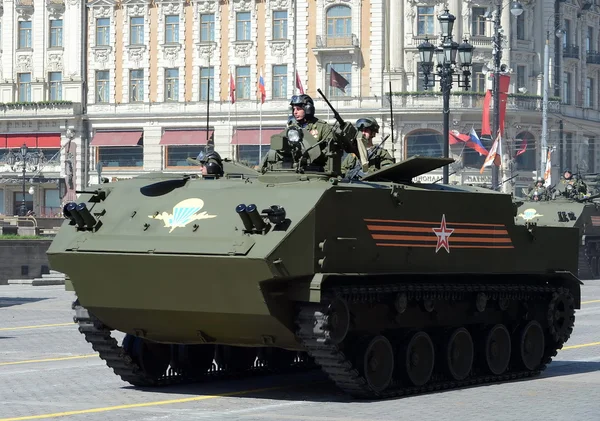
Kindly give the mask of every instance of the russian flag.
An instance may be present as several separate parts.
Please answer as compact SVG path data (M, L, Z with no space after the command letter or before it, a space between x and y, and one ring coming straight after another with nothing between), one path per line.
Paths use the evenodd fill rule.
M466 145L475 150L481 155L488 155L488 152L483 145L480 140L473 127L472 127L469 134L470 140L466 141Z
M261 95L261 104L265 102L266 97L266 93L264 81L262 74L262 71L259 77L259 91Z

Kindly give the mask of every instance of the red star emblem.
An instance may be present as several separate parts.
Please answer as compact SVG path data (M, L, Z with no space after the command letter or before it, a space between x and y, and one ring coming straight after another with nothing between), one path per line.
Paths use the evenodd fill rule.
M448 253L450 252L449 245L449 238L455 229L447 228L445 218L445 213L442 216L441 224L439 228L432 228L437 238L436 254L441 248L445 248Z

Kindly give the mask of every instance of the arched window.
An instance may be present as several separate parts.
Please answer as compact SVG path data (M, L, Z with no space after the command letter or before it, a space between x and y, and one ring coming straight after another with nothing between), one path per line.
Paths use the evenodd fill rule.
M434 157L441 157L443 154L443 150L442 146L443 142L443 136L437 131L430 129L419 129L421 130L416 130L405 136L406 159L416 155Z
M352 28L351 11L350 7L342 5L337 5L328 9L326 14L327 24L327 46L338 45L341 41L343 45L351 45L345 41L352 38Z
M515 159L516 165L516 170L527 170L536 171L536 141L534 137L530 132L525 131L520 133L516 136L514 154L520 153L519 154ZM519 153L522 149L525 152Z

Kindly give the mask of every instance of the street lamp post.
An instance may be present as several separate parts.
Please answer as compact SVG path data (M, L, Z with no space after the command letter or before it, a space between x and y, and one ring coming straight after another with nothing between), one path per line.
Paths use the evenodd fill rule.
M550 19L555 18L558 14L554 14L548 17L546 28L546 40L544 48L543 89L542 90L543 94L542 111L542 129L540 147L540 168L539 177L544 177L546 165L547 151L547 138L548 130L547 126L548 114L548 100L549 78L549 50L550 30L548 29L550 24ZM555 34L557 37L561 37L564 33L561 24L554 26Z
M25 198L26 192L26 159L28 148L26 144L23 144L20 149L21 156L22 160L22 200L21 206L19 212L19 216L26 216L27 210Z
M468 90L469 84L470 69L472 62L472 55L474 47L465 40L461 45L453 41L452 36L453 25L456 18L446 8L444 13L438 16L441 28L442 43L436 48L426 39L418 47L424 80L424 89L428 90L429 77L432 73L433 65L433 56L435 50L437 62L436 70L433 74L433 83L435 83L435 74L437 73L441 91L443 96L443 134L444 138L443 153L445 158L449 157L449 125L450 103L450 93L457 65L456 58L458 52L462 75L456 72L458 86ZM443 168L443 184L449 184L449 168L446 164Z
M28 153L28 148L26 144L23 144L20 148L20 156L15 155L12 151L9 151L7 155L7 161L13 171L17 171L18 164L22 165L22 195L23 193L21 204L18 211L18 216L26 216L27 212L26 199L26 179L27 165L29 164L32 168L37 169L38 164L40 161L40 156L41 152L32 154Z
M501 31L501 21L502 11L504 7L502 0L496 0L496 9L492 19L494 25L493 48L492 52L493 60L493 84L492 88L494 108L492 135L492 141L494 141L498 135L500 127L500 75L504 70L501 64L502 54L502 43L505 36ZM513 16L518 17L523 13L523 6L517 1L510 3L510 11ZM492 165L492 189L497 190L499 183L499 167Z

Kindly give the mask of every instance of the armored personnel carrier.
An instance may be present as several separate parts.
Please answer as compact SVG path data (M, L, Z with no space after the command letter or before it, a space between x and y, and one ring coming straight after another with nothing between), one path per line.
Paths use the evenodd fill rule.
M80 332L118 376L135 386L152 386L290 370L318 365L342 391L359 398L383 398L530 377L541 372L570 337L581 298L577 274L579 228L516 224L517 208L511 196L472 187L412 183L414 177L451 163L452 159L415 157L352 180L343 178L340 169L342 151L353 147L342 123L342 135L318 141L307 130L290 127L270 140L277 162L266 161L259 175L202 177L195 174L151 173L127 180L90 187L64 209L67 218L48 251L51 267L68 275L78 298L73 305ZM121 344L116 339L116 331L127 334Z
M600 278L600 204L597 200L600 192L594 192L585 196L574 194L562 194L556 191L551 195L547 196L547 200L534 200L535 195L530 198L520 198L516 221L518 225L539 226L574 227L579 230L579 260L577 274L580 279L595 279Z

